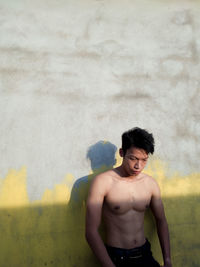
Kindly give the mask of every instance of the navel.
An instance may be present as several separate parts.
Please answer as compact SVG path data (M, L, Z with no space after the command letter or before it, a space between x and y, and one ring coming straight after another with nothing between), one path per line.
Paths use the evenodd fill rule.
M119 210L120 208L120 206L115 206L114 208L115 210Z

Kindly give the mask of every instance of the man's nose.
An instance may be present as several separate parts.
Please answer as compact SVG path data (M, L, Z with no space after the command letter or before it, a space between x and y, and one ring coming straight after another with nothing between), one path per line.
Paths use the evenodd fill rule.
M138 159L137 162L135 164L135 168L138 169L140 168L140 163Z

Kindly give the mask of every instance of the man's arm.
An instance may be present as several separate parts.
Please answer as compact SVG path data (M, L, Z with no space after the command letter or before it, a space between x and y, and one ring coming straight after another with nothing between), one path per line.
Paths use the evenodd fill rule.
M152 195L151 204L150 206L153 214L155 218L156 222L157 231L163 256L164 264L164 266L162 267L170 267L172 266L170 252L170 246L169 233L167 221L165 215L163 204L161 198L160 191L159 187L155 181L154 180L155 184L153 186L153 191Z
M86 212L86 239L94 253L100 262L102 266L103 267L113 267L115 266L111 260L108 254L105 246L99 234L98 229L100 225L101 220L102 208L103 203L107 188L107 185L105 179L102 175L98 175L93 181L90 189L87 201Z

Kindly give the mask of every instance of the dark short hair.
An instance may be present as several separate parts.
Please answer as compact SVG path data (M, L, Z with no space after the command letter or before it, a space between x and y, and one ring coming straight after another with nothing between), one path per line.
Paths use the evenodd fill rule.
M122 149L125 155L128 148L134 147L139 148L145 150L147 154L151 153L152 155L154 152L154 138L152 134L147 132L145 129L142 129L138 127L136 127L127 131L122 134Z

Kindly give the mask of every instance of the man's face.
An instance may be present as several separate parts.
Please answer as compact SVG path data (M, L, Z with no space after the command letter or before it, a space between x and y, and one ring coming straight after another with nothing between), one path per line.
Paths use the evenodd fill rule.
M137 176L144 168L147 163L148 159L148 155L145 150L138 148L132 147L127 150L125 155L123 155L123 151L121 149L120 154L123 158L123 161L122 165L128 176Z

